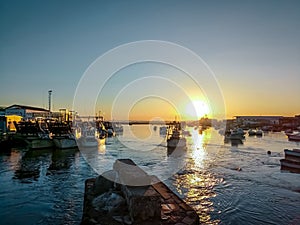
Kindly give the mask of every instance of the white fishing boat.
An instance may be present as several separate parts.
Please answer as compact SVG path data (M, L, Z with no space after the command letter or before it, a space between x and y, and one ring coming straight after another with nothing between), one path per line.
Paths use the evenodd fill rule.
M116 135L122 135L124 130L122 125L119 123L114 122L113 125L113 129Z
M92 127L89 127L82 131L82 135L78 140L79 145L82 147L97 147L99 143L97 139L96 129Z
M70 135L57 136L53 137L53 141L56 148L62 149L75 148L77 147L77 143L75 138L73 134L68 134Z
M60 149L75 148L77 147L77 144L76 139L72 132L71 127L68 125L70 124L62 123L53 123L49 124L49 129L52 134L52 137L55 147Z
M181 127L179 122L175 123L171 125L170 125L168 129L167 140L167 147L170 148L186 148L186 144L187 144L186 138L183 137L181 132Z

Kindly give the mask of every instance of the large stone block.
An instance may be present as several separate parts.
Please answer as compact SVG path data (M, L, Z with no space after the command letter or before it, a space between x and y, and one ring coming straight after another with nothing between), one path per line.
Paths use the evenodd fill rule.
M119 159L114 163L113 168L118 174L118 178L120 183L124 185L133 186L146 186L151 184L151 176L150 176L134 163L132 160L128 159Z
M116 171L111 170L106 172L105 172L97 177L95 181L95 185L94 190L95 195L97 196L109 191L110 189L114 188L114 182L117 176Z

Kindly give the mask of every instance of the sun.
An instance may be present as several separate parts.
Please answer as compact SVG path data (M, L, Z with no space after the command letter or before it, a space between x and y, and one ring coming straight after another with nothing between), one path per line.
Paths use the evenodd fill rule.
M187 116L191 119L193 119L197 120L205 116L205 115L209 115L209 111L210 112L208 104L204 101L200 100L193 100L188 103L185 110L186 116Z

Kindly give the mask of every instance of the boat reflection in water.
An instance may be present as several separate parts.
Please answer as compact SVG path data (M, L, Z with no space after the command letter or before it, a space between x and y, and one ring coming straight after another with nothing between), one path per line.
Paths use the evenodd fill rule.
M28 183L39 180L42 165L44 161L49 161L49 155L51 155L51 150L41 150L43 149L36 150L32 150L32 149L25 152L22 156L20 153L20 158L15 169L14 179L17 179L24 183Z
M206 224L218 224L221 220L212 220L210 215L214 210L214 205L211 199L217 195L213 190L216 185L223 181L217 178L211 173L207 169L212 163L208 157L208 154L206 150L206 147L211 137L211 130L209 129L200 133L196 130L191 131L192 135L189 141L191 145L187 160L186 166L175 175L175 180L173 184L176 188L177 192L183 197L187 204L193 207L197 212L200 218L201 223Z
M75 155L78 151L78 149L72 148L68 148L70 149L66 149L62 150L58 149L53 150L51 160L51 164L49 165L48 172L53 171L65 170L69 169L72 165L75 157Z

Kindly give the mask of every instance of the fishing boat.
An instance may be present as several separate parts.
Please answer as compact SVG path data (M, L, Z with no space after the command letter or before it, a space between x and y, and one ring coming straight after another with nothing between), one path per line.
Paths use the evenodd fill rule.
M228 141L236 140L240 140L242 141L245 137L243 133L239 132L236 130L232 130L230 131L226 131L225 136L225 140Z
M28 147L32 149L39 149L50 148L54 147L54 144L52 139L49 134L45 133L39 133L37 138L35 139L27 140Z
M19 138L23 139L27 145L30 149L39 149L52 148L54 145L52 138L50 137L50 133L48 129L47 125L44 121L40 120L41 121L22 121L18 123L14 122L16 124L14 124L16 128L16 136Z
M295 170L293 171L299 170L299 174L300 172L300 162L297 162L284 159L282 159L280 160L281 164L281 169L284 170Z
M82 147L97 147L99 143L97 139L96 129L92 127L89 127L82 131L82 135L78 140L79 145Z
M115 131L114 130L113 125L112 123L108 121L104 121L103 123L106 131L106 136L108 137L112 137L116 135Z
M77 143L75 138L73 134L67 134L69 135L57 136L53 137L53 141L55 145L56 148L62 149L75 148L77 147Z
M256 135L256 131L252 129L248 130L248 135L251 136L255 136Z
M185 149L186 147L187 141L186 143L186 138L183 137L181 132L181 126L179 122L174 122L174 123L170 125L168 129L167 140L167 147L170 148L180 148Z
M300 132L296 133L289 133L287 134L289 142L290 141L300 141Z
M263 130L259 129L257 129L256 132L256 136L263 136Z
M61 149L76 148L77 146L76 138L75 137L72 132L70 125L66 123L60 123L56 122L54 123L49 123L49 129L52 134L52 137L55 147Z
M286 149L284 150L286 159L288 159L290 157L294 157L297 162L297 159L300 163L300 149L296 149L290 150Z
M297 172L300 173L300 149L296 149L290 150L286 149L284 150L285 154L285 158L280 160L281 165L281 169L284 170L288 170L293 172Z
M122 125L119 123L115 122L111 125L113 125L113 129L116 135L122 135L124 130Z
M232 133L237 134L243 136L245 135L245 131L241 128L237 128L233 130L232 129Z

